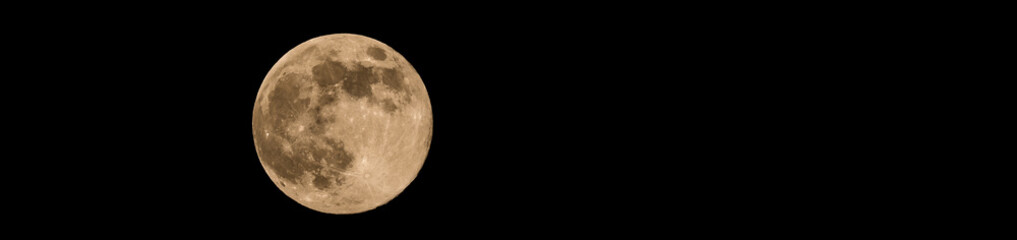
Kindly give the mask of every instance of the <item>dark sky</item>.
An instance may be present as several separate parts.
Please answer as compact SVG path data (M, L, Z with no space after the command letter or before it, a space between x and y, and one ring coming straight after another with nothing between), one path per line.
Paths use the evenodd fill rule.
M27 186L32 195L61 196L27 200L25 205L41 203L57 215L83 220L91 216L112 216L116 222L180 219L210 224L220 221L279 222L284 225L330 226L353 222L400 221L498 229L519 219L544 227L567 221L597 228L636 222L647 228L667 227L674 222L650 220L680 218L681 222L724 223L737 219L756 221L775 215L780 207L813 204L793 196L828 186L798 179L805 174L813 179L833 171L821 166L805 172L796 171L806 159L847 157L843 151L816 152L833 147L817 140L830 131L852 131L850 126L831 130L818 123L837 116L821 110L840 106L823 97L838 93L832 87L804 79L839 79L846 76L817 61L816 51L844 51L807 47L802 38L787 38L807 28L771 28L755 22L704 18L697 22L668 23L666 14L628 22L602 20L525 23L506 21L472 23L467 19L440 22L410 21L395 26L329 23L282 27L229 21L159 22L133 25L123 19L82 23L70 21L51 28L23 29L30 32L12 39L11 50L26 53L12 70L27 73L11 90L36 96L12 107L30 118L20 120L45 126L45 132L20 143L24 146L50 146L26 155L58 154L57 161L27 162L48 187ZM429 155L418 177L399 197L373 211L351 216L326 215L306 209L282 194L268 178L258 160L251 134L252 108L259 86L272 65L289 49L313 37L334 33L356 33L382 41L403 55L419 73L429 93L434 115L434 133Z

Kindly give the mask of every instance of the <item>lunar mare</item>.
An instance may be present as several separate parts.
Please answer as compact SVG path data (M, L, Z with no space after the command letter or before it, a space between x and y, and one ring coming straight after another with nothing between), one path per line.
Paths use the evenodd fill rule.
M332 34L311 39L290 50L272 67L262 84L255 102L252 125L255 145L262 164L271 179L286 195L302 205L317 211L335 214L350 214L368 211L388 202L404 190L416 176L423 164L429 148L433 124L429 97L421 79L415 70L398 52L378 41L364 36L351 34Z

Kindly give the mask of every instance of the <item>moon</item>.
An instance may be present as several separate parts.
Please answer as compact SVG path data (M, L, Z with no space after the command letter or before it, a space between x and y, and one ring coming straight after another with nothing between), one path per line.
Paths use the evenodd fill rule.
M314 38L300 44L289 51L278 60L265 77L255 100L252 121L255 146L261 163L269 177L284 194L305 207L324 213L337 214L353 214L369 211L387 203L403 191L415 179L423 164L429 150L433 124L430 100L420 76L405 58L389 46L369 37L352 34L333 34Z

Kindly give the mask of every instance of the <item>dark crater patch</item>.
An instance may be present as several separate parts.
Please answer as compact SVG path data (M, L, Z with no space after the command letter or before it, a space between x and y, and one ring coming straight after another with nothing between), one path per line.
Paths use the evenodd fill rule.
M380 48L376 47L371 47L367 49L367 55L368 55L372 58L378 60L385 60L387 56L384 50Z
M315 187L319 189L327 189L331 184L332 183L327 176L324 176L320 174L316 174L313 176L315 176L314 180L312 182Z
M312 67L313 79L320 86L324 87L333 85L337 83L341 83L341 88L348 94L356 98L369 97L372 95L371 84L379 82L378 77L372 73L372 69L358 64L351 64L352 66L348 67L339 62L333 61L327 61Z
M312 149L309 144L301 144L295 143L291 145L293 153L288 155L283 149L279 137L265 137L261 135L263 141L259 141L262 148L261 154L261 160L270 168L274 171L279 178L293 182L297 182L302 175L306 172L314 172L323 168L315 162L307 160L308 155L313 156Z
M388 112L389 113L395 112L398 108L392 99L386 99L382 101L381 105L384 111Z
M310 103L310 98L299 98L302 85L300 75L288 74L280 78L274 90L269 93L269 112L277 117L278 121L291 119L296 116L305 111Z
M392 90L397 92L402 91L404 87L403 80L403 76L401 72L397 69L382 69L381 74L382 78L381 79L382 83L388 86Z
M345 149L343 142L337 142L333 140L326 138L322 138L328 146L333 146L336 148L334 149L323 150L322 154L327 154L327 157L324 158L327 164L331 166L335 166L337 168L329 168L337 171L344 172L350 168L352 162L355 158L353 154Z
M370 85L379 81L370 69L358 64L353 64L354 67L351 70L342 85L343 90L352 96L357 98L368 97L372 96L372 90Z
M320 96L318 100L318 105L328 105L337 101L337 97L333 94L328 94L327 91L323 91L320 95Z
M341 81L346 77L346 69L340 62L330 61L326 61L313 67L312 68L313 79L318 85L323 87L328 86L339 83Z
M351 167L354 155L343 148L343 144L327 139L319 138L291 143L293 154L287 154L283 149L279 137L266 137L262 136L256 137L261 148L261 158L276 174L279 178L293 182L297 182L305 173L315 177L312 181L315 187L323 189L328 187L333 183L330 177L320 173L323 168L329 172L345 172ZM318 141L325 141L328 146L335 146L327 148L316 147ZM320 160L324 160L325 165L321 164Z

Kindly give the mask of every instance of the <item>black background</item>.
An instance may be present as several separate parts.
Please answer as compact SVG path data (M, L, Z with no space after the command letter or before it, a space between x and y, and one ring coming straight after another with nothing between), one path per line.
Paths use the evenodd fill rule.
M864 203L871 200L829 190L855 191L834 176L860 163L839 161L860 158L854 148L830 141L829 137L865 134L862 126L832 123L875 121L854 115L839 96L859 84L853 68L831 63L827 57L862 53L863 47L830 43L854 36L818 30L838 27L837 23L803 24L795 18L766 21L701 15L637 14L635 18L616 16L527 21L525 15L469 16L445 20L363 24L369 21L255 22L238 19L190 19L132 22L130 17L66 22L40 29L21 24L15 29L27 31L9 45L21 63L11 67L24 81L12 82L11 91L32 96L11 101L22 122L41 126L11 149L46 160L25 161L34 184L16 189L40 198L24 199L32 208L46 210L42 221L64 220L163 227L149 222L171 220L173 228L217 227L224 223L324 227L358 223L370 225L400 223L514 231L566 228L615 230L630 226L658 229L760 222L789 217L799 222L861 207L829 204L832 199ZM329 215L304 208L278 190L261 167L253 143L251 121L254 100L264 76L285 52L310 38L333 33L358 33L384 42L404 56L420 74L431 98L435 129L428 157L417 178L398 197L372 211L353 215Z
M548 226L561 222L623 222L618 216L661 214L668 209L667 198L679 189L669 185L681 170L661 172L663 164L676 163L681 147L672 136L681 130L676 124L691 107L675 105L685 91L668 86L678 79L675 70L688 60L666 60L671 47L663 37L632 32L577 27L508 24L475 26L404 25L396 28L346 26L338 24L300 28L239 26L230 22L196 23L159 23L140 28L114 21L69 26L90 31L46 33L37 39L22 39L34 46L51 46L46 52L61 53L28 55L31 61L53 62L37 69L51 80L30 83L36 86L59 84L59 101L71 119L39 118L59 132L75 137L74 151L53 152L70 155L59 170L61 194L76 196L69 200L46 200L47 205L62 206L55 212L79 217L105 216L120 224L177 218L204 225L226 220L320 225L393 220L434 224L437 217L468 226L493 226L521 218ZM263 170L253 144L251 120L254 99L267 72L286 51L311 38L332 33L356 33L380 40L402 54L416 68L429 92L434 116L434 134L425 165L414 182L394 200L369 212L352 215L326 215L301 206L277 189Z

